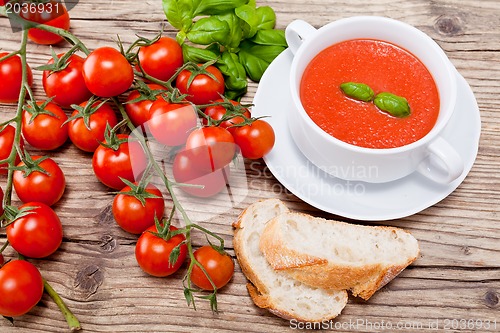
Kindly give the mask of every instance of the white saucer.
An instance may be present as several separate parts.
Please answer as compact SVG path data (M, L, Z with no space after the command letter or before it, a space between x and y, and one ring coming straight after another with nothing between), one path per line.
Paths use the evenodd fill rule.
M362 220L387 220L405 217L419 212L435 204L445 198L459 186L471 169L477 154L481 125L478 106L472 91L463 77L457 71L458 83L458 100L455 112L443 133L443 137L452 145L463 159L465 167L461 176L455 181L447 185L436 184L416 172L402 179L388 183L376 184L341 180L327 174L316 167L304 157L295 144L289 132L287 122L287 112L293 106L289 90L289 71L293 57L291 52L287 49L275 59L266 71L258 87L253 102L252 117L271 116L265 119L273 126L276 136L276 142L274 148L264 159L270 171L283 186L299 198L317 208L330 213L348 218Z

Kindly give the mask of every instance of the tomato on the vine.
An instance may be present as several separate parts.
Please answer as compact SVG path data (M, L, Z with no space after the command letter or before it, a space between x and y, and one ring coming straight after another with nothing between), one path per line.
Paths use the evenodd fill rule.
M142 46L139 51L138 58L141 66L145 73L159 80L166 81L170 79L179 67L183 66L183 59L182 48L177 42L177 41L169 37L161 37L158 41L148 46Z
M34 147L43 150L52 150L58 148L64 144L68 137L68 125L65 123L68 118L64 111L57 105L51 102L49 102L40 113L31 107L25 108L22 113L22 134L27 142ZM39 101L36 105L41 106L46 102Z
M97 148L100 142L104 141L104 136L107 123L111 127L117 126L118 121L114 111L109 104L105 103L97 109L101 102L97 101L92 104L92 108L97 108L96 110L89 115L82 114L77 110L74 111L71 117L82 116L71 120L68 124L68 133L71 140L79 149L88 152L94 152ZM88 102L83 102L80 107L85 108ZM85 117L88 117L88 121L89 127L87 128L85 121Z
M13 103L17 102L20 94L22 83L22 61L19 55L15 55L0 62L0 82L2 82L2 89L0 89L0 103ZM30 87L33 83L33 75L30 67L28 64L26 68L27 74L27 81ZM10 53L2 52L0 54L0 58L8 55Z
M9 262L0 268L0 315L8 317L15 317L20 316L28 312L41 300L44 289L44 283L41 274L35 266L27 261L21 260L14 260Z
M195 71L192 71L187 69L182 71L176 78L176 86L182 94L187 94L186 99L198 105L207 104L215 100L220 99L225 90L224 79L219 69L214 66L209 66L205 69L213 78L206 74L199 74ZM190 84L189 83L191 75L196 75Z
M149 97L136 102L132 102L141 97L141 93L137 90L133 90L127 98L125 105L125 109L128 116L132 122L136 127L141 125L148 121L149 119L150 108L155 101L158 100L158 97ZM157 90L165 90L165 87L157 84L147 84L148 88L152 91Z
M155 223L155 216L159 221L163 215L165 205L163 196L161 192L156 186L150 184L144 189L138 191L132 191L131 187L127 186L120 191L114 198L112 208L114 218L118 225L124 230L130 233L136 234L140 234Z
M136 259L141 269L152 276L161 277L169 276L177 271L181 266L187 255L187 247L185 243L185 236L181 234L176 235L167 240L164 239L153 234L158 232L155 224L143 232L139 238L136 245L135 252ZM177 259L174 263L170 263L169 259L172 252L176 248L179 250ZM170 231L178 230L175 226L170 226Z
M4 159L8 158L12 150L15 139L15 133L16 129L11 125L7 125L2 128L0 126L0 160L4 160ZM7 169L8 166L6 162L0 165L0 174L7 174L8 170ZM19 155L16 154L15 163L17 165L20 161ZM23 149L24 145L24 141L21 137L20 142L20 148Z
M34 156L25 162L21 161L17 166L23 168L22 170L15 170L13 176L13 186L20 200L25 203L30 201L41 202L49 206L51 206L60 200L65 190L66 184L64 175L57 163L50 158L47 158L40 162L36 162L43 156Z
M210 169L210 159L208 156L206 147L195 148L195 149L178 151L173 163L173 175L176 182L186 184L199 186L179 186L181 190L191 195L199 197L210 197L215 195L223 190L228 182L230 171L229 167L218 169L214 171L206 171Z
M206 245L198 249L194 253L194 257L203 267L210 277L216 288L219 289L225 286L231 279L234 273L234 263L231 257L226 253L222 254L210 246ZM201 289L208 290L214 290L214 288L201 268L195 264L190 277L192 282Z
M64 5L59 1L51 0L44 3L34 2L28 3L27 10L23 10L20 12L20 16L29 21L47 25L65 30L69 30L70 26L70 17ZM64 38L56 34L36 28L30 28L28 31L28 38L38 44L49 45L58 43L64 40Z
M116 137L117 143L105 141L95 150L92 161L92 167L97 178L105 185L111 188L119 190L125 186L124 182L119 178L122 178L132 182L142 174L146 167L147 163L147 158L140 143L132 140L127 134L118 134Z
M46 94L49 98L52 97L54 102L64 107L68 107L74 104L79 104L89 99L92 95L85 84L82 71L84 60L83 58L75 54L71 55L67 61L67 66L63 69L56 71L46 70L43 72L42 81L43 87ZM49 60L47 64L50 65L54 63L54 59L53 58ZM61 58L64 54L58 54L58 58Z
M134 78L133 68L125 57L117 50L111 47L100 47L93 51L84 62L82 71L86 86L95 95L102 97L112 97L117 96L125 92L132 85Z
M190 151L197 156L198 163L197 168L207 173L211 172L224 167L232 161L236 151L236 146L233 137L229 131L221 127L209 126L196 129L190 133L187 139L185 149Z
M273 128L265 121L258 119L250 124L239 127L235 127L232 132L235 142L241 150L243 157L251 159L257 159L261 158L273 148L275 140L275 136Z
M169 103L162 98L160 98L152 104L150 108L150 114L148 123L148 127L151 133L156 140L161 143L168 146L178 146L184 144L191 130L196 127L198 118L195 110L191 104L185 103Z
M10 224L6 228L7 239L11 245L18 253L31 258L43 258L48 256L55 252L59 247L62 241L63 233L61 222L59 218L53 210L45 204L40 202L28 202L20 207L19 210L27 209L31 208L30 213L24 215L16 219Z
M221 122L218 126L228 129L231 133L234 128L233 125L239 124L245 121L244 117L249 118L251 117L249 110L245 108L242 109L241 115L231 114L224 106L220 105L213 105L205 108L204 113L208 116L215 121L219 121L228 115L232 115L233 117L227 120ZM241 105L237 101L229 100L233 105L237 106ZM202 118L204 125L208 125L208 121L206 118ZM220 103L225 100L219 99L212 102L216 103Z

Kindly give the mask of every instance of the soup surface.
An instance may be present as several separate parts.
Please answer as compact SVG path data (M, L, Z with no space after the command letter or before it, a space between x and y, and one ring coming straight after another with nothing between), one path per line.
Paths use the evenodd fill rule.
M357 146L372 148L392 148L406 145L416 141L425 136L433 127L439 114L439 95L434 81L428 70L414 55L399 47L383 41L366 39L355 39L332 45L319 53L308 65L303 75L300 87L300 97L303 105L310 118L323 130L338 139ZM346 96L339 87L343 82L355 82L367 84L373 89L375 95L381 92L388 92L407 98L412 113L406 118L398 118L378 109L373 103L358 101Z

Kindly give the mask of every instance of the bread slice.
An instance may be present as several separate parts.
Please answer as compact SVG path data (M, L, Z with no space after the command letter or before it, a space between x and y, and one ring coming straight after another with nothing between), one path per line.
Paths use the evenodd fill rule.
M377 226L373 227L350 224L341 222L312 217L304 214L287 212L276 217L268 222L260 240L260 248L267 260L274 269L287 273L295 279L311 286L329 289L344 289L351 290L353 294L367 300L380 288L389 282L418 257L419 253L418 241L409 233L399 228Z
M232 225L235 229L233 242L236 255L243 272L251 282L247 286L250 296L257 306L267 309L276 315L289 320L294 319L305 322L319 322L332 319L339 315L347 302L347 294L346 290L338 291L326 290L308 286L292 278L284 272L275 271L268 263L259 249L259 242L263 231L268 221L278 215L288 211L287 207L278 199L267 199L253 204L241 213L237 221Z

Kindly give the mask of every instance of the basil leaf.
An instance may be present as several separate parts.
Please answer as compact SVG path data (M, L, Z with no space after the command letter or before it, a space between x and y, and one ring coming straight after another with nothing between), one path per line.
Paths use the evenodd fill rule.
M236 14L231 12L226 14L217 16L219 20L224 21L228 24L229 30L229 34L227 39L221 44L231 51L236 51L243 37L243 31L241 27L240 20L236 15Z
M185 31L189 30L192 24L193 14L193 4L191 0L163 0L162 3L163 9L169 23L178 30Z
M240 62L244 67L249 77L254 81L258 82L269 65L285 48L285 47L273 45L260 45L247 41L243 41L240 45L240 52L238 53Z
M239 61L238 56L234 53L229 52L225 51L219 59L218 58L217 64L220 71L224 74L225 78L225 84L227 89L232 90L246 90L247 85L246 72L244 67Z
M340 85L340 89L344 92L344 94L351 98L362 101L368 102L372 101L374 97L374 93L372 89L368 85L361 83L349 82L345 82Z
M245 89L239 90L226 90L224 94L227 98L235 101L239 101L241 96L245 94L247 91L246 87Z
M194 16L205 15L211 15L222 14L234 9L238 7L246 4L249 0L194 0Z
M187 38L192 42L197 44L208 45L215 42L221 44L222 44L227 40L229 33L229 27L227 22L219 20L216 16L209 17L203 18L194 23L191 29L187 34Z
M242 21L241 25L243 32L244 38L250 38L254 36L258 29L258 26L260 22L256 10L255 6L249 5L244 5L235 9L235 13Z
M287 41L286 43L285 32L282 30L267 29L263 30L258 30L257 32L250 40L256 44L263 45L273 45L287 47Z
M257 28L258 30L265 29L273 29L275 25L276 21L276 15L274 11L271 7L267 6L263 6L256 9L256 14L258 18L259 24L258 22Z
M374 100L374 104L383 111L387 112L393 116L400 118L406 117L410 115L411 111L410 112L410 107L406 98L390 93L386 92L382 92L377 95Z
M197 63L203 63L217 59L219 54L208 48L203 49L184 44L182 45L183 57L184 61L187 62L189 61Z

